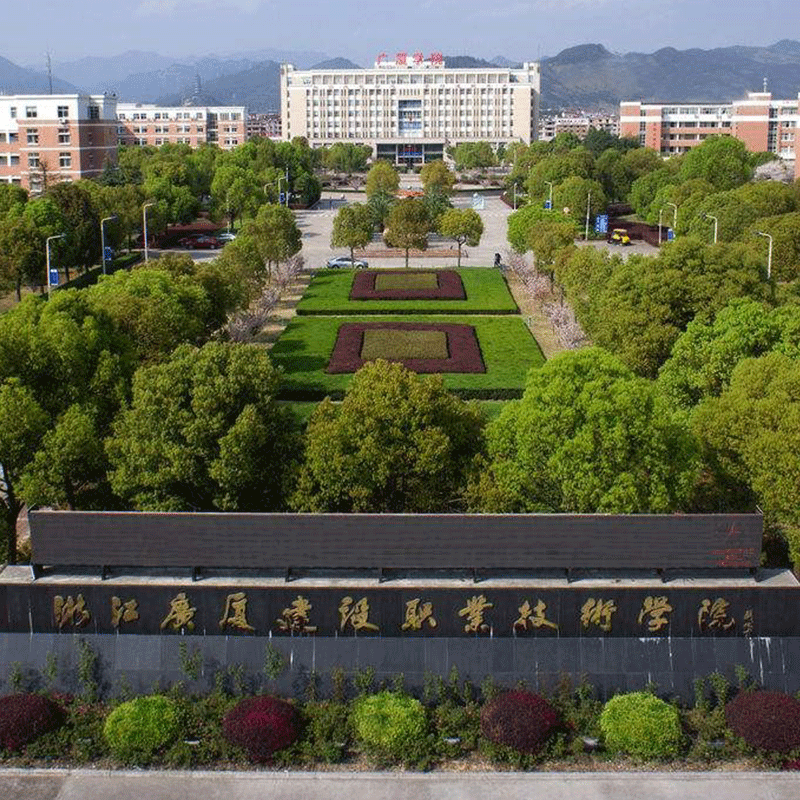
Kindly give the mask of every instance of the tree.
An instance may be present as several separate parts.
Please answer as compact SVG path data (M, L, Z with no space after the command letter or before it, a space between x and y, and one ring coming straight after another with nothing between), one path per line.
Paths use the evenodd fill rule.
M211 185L211 196L217 208L228 215L229 222L232 227L236 218L246 213L255 214L263 199L264 184L258 181L252 171L235 165L223 165L216 169ZM275 181L265 177L265 181L275 184Z
M555 209L569 209L568 215L581 227L585 224L587 213L587 205L589 205L589 220L593 219L595 215L604 211L607 205L607 200L600 183L594 180L574 176L565 180L556 186L553 195Z
M458 267L461 267L461 250L464 243L472 247L477 246L483 233L484 227L480 216L474 209L450 209L442 215L439 230L442 236L454 239L458 245Z
M355 374L341 404L335 405L327 399L317 407L308 425L305 436L305 454L292 504L295 510L318 512L397 512L438 513L457 509L469 469L475 456L481 449L484 418L477 404L464 402L446 391L439 376L418 376L400 365L379 360L366 365Z
M456 181L456 175L450 170L449 170L442 160L436 160L428 163L423 166L420 172L420 178L425 192L435 191L448 196L452 193L453 187Z
M106 449L112 466L110 478L114 491L134 509L172 511L270 511L282 508L287 477L291 471L298 445L291 413L274 402L281 380L263 347L211 342L199 349L185 344L174 351L165 363L139 369L134 378L132 403L117 419Z
M541 160L532 166L526 180L526 189L531 198L546 198L549 194L549 182L555 186L572 177L591 179L594 171L594 157L587 151L581 148L559 155L555 155Z
M800 276L800 212L792 212L777 216L763 217L750 227L747 233L754 238L759 230L773 236L773 254L771 268L771 276L773 281L781 281L785 282L794 281ZM762 239L762 249L764 265L764 273L766 276L767 252L767 242Z
M535 203L530 203L512 212L507 218L507 240L516 252L523 253L530 249L529 236L533 227L541 223L551 221L555 218L560 219L567 219L560 215L556 216L552 210L544 209L542 205ZM577 235L577 227L574 234Z
M243 229L243 233L252 238L264 263L266 263L268 274L271 280L272 266L286 260L300 251L302 246L301 235L293 213L284 206L272 204L266 204L261 206L255 219L248 221Z
M0 185L0 217L5 216L10 209L16 205L24 205L28 200L28 192L20 186L3 182Z
M568 219L562 217L544 221L534 226L529 230L527 242L529 248L533 253L536 260L536 267L546 273L550 277L551 289L553 282L553 268L556 257L561 250L574 242L576 232L574 223Z
M732 136L713 136L708 138L700 145L692 149L684 155L680 168L679 176L682 181L694 178L704 178L720 190L732 189L745 183L751 179L753 170L747 148L742 141Z
M44 266L44 239L31 216L13 209L8 212L0 225L0 284L5 288L15 288L17 300L21 300L22 283L27 280L41 285Z
M47 429L49 420L46 412L39 406L30 390L22 385L18 378L0 382L0 505L6 545L6 560L11 564L16 563L16 524L22 505L17 492L19 478L31 459Z
M562 354L530 372L523 400L508 404L498 419L487 427L488 462L471 482L468 497L470 510L494 513L567 512L574 513L669 513L687 508L700 467L697 445L687 429L672 419L651 382L635 377L616 357L595 347Z
M457 145L452 151L452 155L456 169L460 171L490 167L497 165L497 158L490 143L486 141L481 141L477 142L463 142Z
M85 271L100 259L100 219L93 206L91 195L81 181L77 183L59 183L52 186L47 193L47 198L54 202L63 216L65 225L64 231L67 235L63 243L62 251L67 263L81 267Z
M399 176L397 172L391 164L384 160L377 160L370 169L367 175L365 183L365 190L368 200L378 193L387 194L392 196L396 195L399 185Z
M326 149L323 156L323 163L328 169L349 174L366 171L367 163L372 154L372 148L367 145L360 145L344 142L335 142L331 147Z
M350 251L350 257L354 260L354 248L364 248L372 239L374 228L373 218L370 209L365 205L356 203L344 206L340 209L334 219L331 240L331 247L347 247Z
M377 191L367 200L367 206L370 211L374 225L378 230L383 231L390 211L393 206L397 201L396 195L381 191Z
M389 246L405 249L405 266L408 267L409 249L425 250L427 246L427 239L429 228L429 218L425 207L421 200L409 198L398 202L393 205L389 213L387 226L383 236Z

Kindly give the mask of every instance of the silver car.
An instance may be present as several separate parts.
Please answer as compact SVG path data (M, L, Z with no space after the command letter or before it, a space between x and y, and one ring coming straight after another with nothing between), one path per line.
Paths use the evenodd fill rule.
M332 258L327 261L327 268L333 269L344 268L368 269L368 262L360 259L352 259L348 256L341 256L339 257Z

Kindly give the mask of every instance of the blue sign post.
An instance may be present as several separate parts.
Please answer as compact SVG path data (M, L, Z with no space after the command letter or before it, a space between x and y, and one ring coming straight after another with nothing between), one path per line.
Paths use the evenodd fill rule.
M59 273L57 269L49 269L49 286L59 286Z
M550 200L546 200L545 202L544 200L544 208L548 210L552 209L552 204Z
M604 214L597 214L595 220L594 229L596 233L607 233L608 227L608 215Z
M279 197L279 204L285 204L285 199L286 197L285 192L280 192Z
M675 238L675 234L673 229L668 227L667 232L667 241L671 241Z

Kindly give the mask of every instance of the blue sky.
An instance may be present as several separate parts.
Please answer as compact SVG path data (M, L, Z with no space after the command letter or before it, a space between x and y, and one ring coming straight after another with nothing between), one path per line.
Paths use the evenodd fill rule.
M404 4L395 0L307 0L299 2L275 2L271 0L122 0L33 0L28 3L9 3L4 9L0 54L20 64L41 63L48 48L57 62L89 55L113 55L130 49L151 50L169 56L228 54L266 48L319 51L349 57L366 66L380 52L415 51L466 54L489 58L499 54L522 60L553 54L577 43L598 42L617 52L649 52L666 46L711 48L733 44L766 45L784 38L800 38L800 4L795 0L763 0L757 3L728 3L721 0L465 0L417 0ZM42 21L54 20L52 28Z

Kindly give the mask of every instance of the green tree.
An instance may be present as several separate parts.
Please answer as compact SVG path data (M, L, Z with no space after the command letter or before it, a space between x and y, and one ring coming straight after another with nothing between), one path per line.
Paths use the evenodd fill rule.
M374 228L373 218L370 209L365 205L356 203L343 206L338 212L334 219L331 240L331 247L347 247L350 251L350 258L354 259L354 248L364 248L372 239Z
M628 196L628 201L639 216L648 219L652 218L655 197L660 189L665 186L677 183L674 166L667 161L667 165L644 174L633 181ZM657 218L659 207L655 207L654 212Z
M434 191L448 196L452 193L453 187L456 181L456 176L445 164L442 160L434 160L424 165L420 172L420 178L425 192Z
M418 376L400 365L379 360L366 365L356 373L341 404L335 405L327 399L317 407L308 425L305 436L305 454L292 504L296 510L319 512L443 512L457 509L473 458L481 449L484 418L477 404L464 402L446 391L439 376Z
M336 142L324 151L323 162L325 167L332 170L349 174L356 172L362 172L366 171L368 159L372 156L372 147L365 145L360 145L344 142Z
M273 266L287 260L300 251L302 246L301 235L293 213L283 205L266 204L261 206L255 219L247 221L242 232L254 242L271 279Z
M370 199L376 194L380 193L395 196L399 187L399 176L397 172L391 164L384 160L377 160L370 169L367 175L365 183L365 191L368 199Z
M30 390L16 378L0 383L0 508L6 548L5 559L11 564L16 563L16 524L22 505L18 492L19 479L30 461L47 429L49 416L39 405Z
M373 221L374 226L380 231L384 230L389 213L397 200L396 196L387 192L381 191L377 191L369 197L367 202Z
M214 342L199 349L185 344L174 351L166 362L138 370L134 378L132 403L115 422L113 435L106 444L112 467L110 477L113 490L134 509L173 511L270 511L282 508L284 492L298 444L292 414L274 402L281 380L263 347Z
M530 249L529 237L533 228L541 223L548 222L558 219L562 220L567 219L560 215L555 215L553 211L544 209L542 205L535 203L531 203L520 208L509 215L507 221L507 240L515 251L519 253L523 253ZM577 235L577 227L574 234Z
M416 249L423 250L427 249L427 240L429 229L429 218L425 206L421 200L409 198L398 202L393 205L389 213L387 225L384 234L385 241L392 247L405 249L405 266L408 267L409 249Z
M574 176L565 180L556 186L553 195L555 209L569 209L568 215L573 219L578 226L583 227L587 214L587 205L590 206L589 211L590 224L596 214L603 212L607 205L607 199L600 183L594 180Z
M85 271L91 266L97 263L100 257L100 219L92 203L91 195L82 182L74 183L62 183L54 184L47 192L47 198L54 202L62 214L65 224L64 231L67 235L63 243L63 251L67 264L79 266Z
M800 212L794 212L775 216L765 217L757 220L749 229L748 233L753 237L760 231L773 236L773 252L771 268L772 280L785 282L794 281L800 276ZM768 254L768 243L762 239L762 255L765 276Z
M480 215L474 209L451 209L443 213L440 222L439 231L443 237L454 239L458 246L458 267L461 267L461 251L464 244L474 247L478 245L483 234L484 228Z
M526 187L529 197L545 199L549 196L549 182L553 183L554 187L569 178L576 177L588 179L592 177L594 172L594 157L587 151L581 148L558 155L554 155L539 161L531 167L526 182Z
M562 217L544 221L532 226L529 232L527 241L528 247L533 253L536 260L536 267L548 275L552 287L554 276L553 270L556 258L561 250L574 242L576 232L574 223L568 219Z
M253 172L242 167L234 165L224 165L216 169L211 185L211 195L216 207L227 215L231 226L234 226L235 220L244 214L255 214L263 199L264 185L259 182Z
M561 354L540 368L531 370L523 399L508 404L499 417L487 427L488 463L471 482L468 497L470 510L495 513L565 512L578 513L665 513L684 510L689 503L700 467L697 445L687 429L672 419L651 382L635 377L618 359L596 347Z
M0 185L0 217L2 217L15 205L24 205L28 200L28 192L20 186L3 182Z
M42 285L45 260L44 239L31 215L22 213L18 210L11 209L0 222L0 286L15 289L17 300L21 301L21 289L25 281Z
M497 157L490 143L486 141L481 141L477 142L464 142L460 143L453 149L452 154L456 169L460 171L491 167L497 165Z
M745 183L751 179L753 171L746 146L742 141L732 136L713 136L705 140L702 144L685 154L680 167L679 178L683 181L695 178L703 178L720 190L732 189Z

